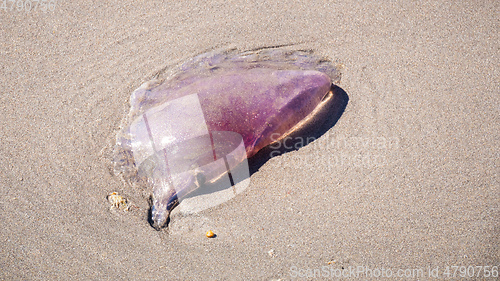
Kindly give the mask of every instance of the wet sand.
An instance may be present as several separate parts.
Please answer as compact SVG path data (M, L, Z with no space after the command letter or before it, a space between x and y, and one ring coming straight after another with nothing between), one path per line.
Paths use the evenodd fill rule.
M437 272L439 278L453 277L453 266L498 266L500 261L499 242L499 135L500 127L498 2L462 3L439 1L396 3L385 1L319 1L248 4L238 0L191 3L156 2L148 4L112 1L56 2L52 11L18 11L8 2L0 20L1 68L0 169L1 280L104 280L122 278L133 280L204 280L286 280L302 277L334 278L340 272L352 279L370 279L390 269L391 277L426 280ZM249 188L229 202L193 215L174 214L169 231L157 232L147 223L145 192L127 187L111 171L110 150L133 90L166 66L215 48L236 47L242 50L295 43L297 48L313 49L344 66L339 87L348 95L348 104L336 125L300 149L271 158L251 176ZM114 190L130 199L137 207L128 213L111 210L105 197ZM212 240L204 237L209 228L218 236ZM475 270L478 280L488 276ZM444 275L448 266L452 275Z

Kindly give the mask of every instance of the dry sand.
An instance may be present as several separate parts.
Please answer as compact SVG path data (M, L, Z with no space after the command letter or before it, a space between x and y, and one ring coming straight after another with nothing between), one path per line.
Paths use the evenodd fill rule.
M151 3L114 1L58 1L50 12L23 11L0 9L0 62L2 92L0 96L0 222L0 280L104 280L120 278L134 280L255 280L288 279L309 273L327 277L341 269L391 269L393 279L400 269L422 269L421 280L429 279L428 268L436 269L443 279L446 267L457 266L499 266L499 140L499 1L285 1L281 3L231 1L155 1ZM148 205L137 192L123 185L110 171L109 148L125 111L130 93L164 66L213 48L232 46L244 49L293 43L322 53L345 65L340 85L350 100L338 123L318 139L299 150L273 158L252 175L250 186L233 200L192 216L174 216L170 234L156 231L148 225L142 209L127 213L111 211L105 196L114 190L124 194L141 208ZM209 228L218 235L214 240L204 237ZM475 279L485 277L483 269ZM357 278L368 279L364 272Z

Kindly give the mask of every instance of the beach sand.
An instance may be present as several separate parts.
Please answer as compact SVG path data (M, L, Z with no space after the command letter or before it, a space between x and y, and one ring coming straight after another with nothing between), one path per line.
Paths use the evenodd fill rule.
M134 280L286 280L302 277L338 278L332 275L343 273L345 279L372 279L382 274L401 280L426 280L436 272L440 278L461 276L452 266L498 266L500 261L499 242L500 97L499 92L499 3L495 1L452 2L444 1L285 1L278 3L236 1L177 2L173 1L136 2L110 1L57 1L48 12L10 10L11 2L0 13L1 74L0 133L0 250L0 280L107 280L120 278ZM288 44L317 51L344 66L340 86L350 98L342 116L330 130L298 150L272 158L250 177L250 186L234 199L195 215L173 215L169 231L156 231L147 223L145 193L126 186L112 172L110 151L133 90L166 66L215 48L236 47L242 50ZM125 196L137 206L128 213L110 209L106 196L115 191ZM468 272L481 280L488 275L476 267ZM204 235L210 229L218 236L210 240Z

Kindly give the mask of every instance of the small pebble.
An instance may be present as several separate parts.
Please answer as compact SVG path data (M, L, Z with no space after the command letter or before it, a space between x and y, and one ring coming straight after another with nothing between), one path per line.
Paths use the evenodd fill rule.
M209 230L208 232L207 230L206 237L211 238L215 237L215 235L213 231L211 230Z
M275 253L274 249L270 249L272 250L268 251L268 253L270 257L274 257L274 251Z

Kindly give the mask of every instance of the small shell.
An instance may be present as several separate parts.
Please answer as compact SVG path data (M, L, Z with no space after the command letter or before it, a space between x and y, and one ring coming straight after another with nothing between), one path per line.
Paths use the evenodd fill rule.
M107 199L111 205L110 209L111 209L115 208L123 211L127 211L130 209L131 205L131 203L125 198L120 195L119 196L117 192L113 192L107 196Z

